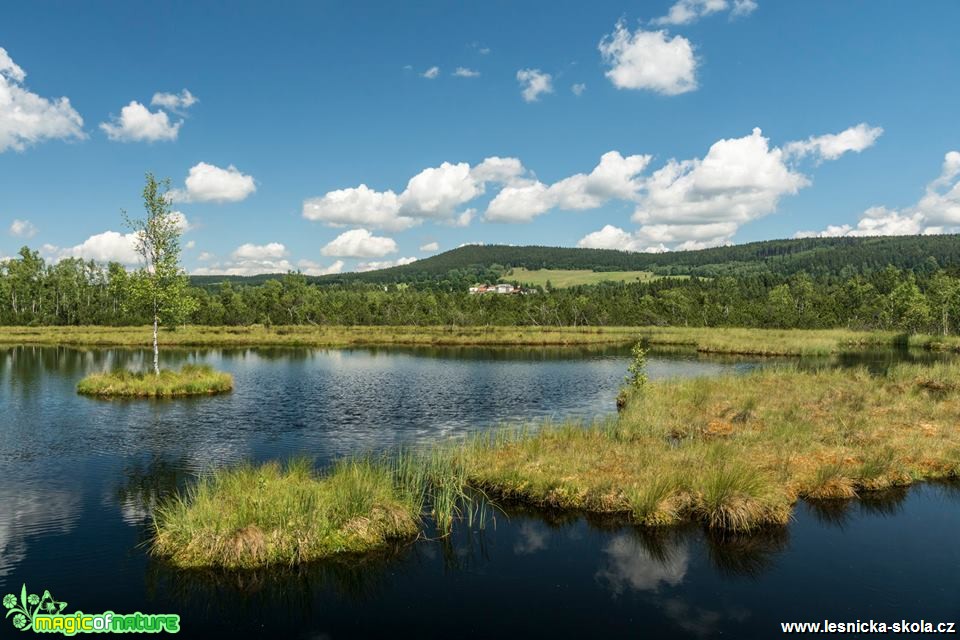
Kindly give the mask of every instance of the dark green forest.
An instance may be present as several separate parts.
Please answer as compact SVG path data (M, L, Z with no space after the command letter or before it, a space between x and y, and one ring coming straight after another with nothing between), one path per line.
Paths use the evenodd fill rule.
M927 333L957 333L960 326L960 243L956 235L771 241L699 251L649 255L600 250L535 247L466 247L395 269L312 279L296 273L243 279L218 277L193 278L188 293L196 302L189 317L166 319L173 323L217 325L280 324L379 325L506 325L588 326L645 325L879 329ZM149 317L131 304L132 274L118 264L101 265L76 259L49 263L26 247L15 258L0 264L0 325L145 325ZM662 274L685 274L691 278L667 278L644 283L608 283L548 291L539 289L527 295L469 295L465 289L474 282L495 281L507 268L521 266L533 268L649 269Z

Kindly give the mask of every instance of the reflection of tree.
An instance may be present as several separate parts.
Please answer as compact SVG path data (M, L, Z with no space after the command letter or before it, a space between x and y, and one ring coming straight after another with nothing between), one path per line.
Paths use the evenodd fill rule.
M789 544L789 531L787 527L769 527L754 532L741 534L725 532L705 531L705 537L710 559L719 573L729 576L743 576L756 579L771 568L776 555L785 550Z

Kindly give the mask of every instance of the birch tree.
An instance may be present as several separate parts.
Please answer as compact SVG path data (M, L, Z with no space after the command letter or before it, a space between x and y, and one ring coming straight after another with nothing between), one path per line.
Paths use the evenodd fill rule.
M145 219L131 219L124 210L123 215L127 225L135 234L135 246L143 264L131 280L133 297L136 303L149 312L153 320L153 366L155 375L159 375L159 325L177 325L192 311L197 302L187 295L188 280L185 272L180 265L180 238L182 231L182 216L173 211L168 193L170 185L169 179L158 181L151 173L147 173L145 186L142 193L146 215Z

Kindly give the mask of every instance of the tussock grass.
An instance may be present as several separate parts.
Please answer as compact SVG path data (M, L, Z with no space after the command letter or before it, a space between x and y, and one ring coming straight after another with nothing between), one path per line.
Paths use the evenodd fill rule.
M296 458L285 465L269 463L257 467L248 465L216 471L160 506L156 512L152 551L182 568L213 567L247 569L273 565L293 565L342 554L355 554L382 549L392 541L415 537L421 530L423 516L432 516L440 533L449 533L455 520L483 523L485 506L466 486L466 473L456 458L439 449L424 453L400 453L390 458L359 457L342 460L322 474L315 473L309 460Z
M693 520L717 530L740 532L786 523L798 498L823 499L850 498L923 480L960 476L960 433L955 424L960 411L960 384L960 363L941 363L933 365L899 364L882 376L873 376L864 369L811 371L788 367L756 371L748 375L654 382L642 393L629 392L617 420L582 427L547 426L539 431L475 437L463 451L470 481L493 495L543 506L622 514L638 524L657 526Z
M196 365L186 364L178 371L162 370L158 376L151 372L135 372L122 370L106 373L95 373L84 378L77 384L77 392L81 394L105 397L168 397L215 394L230 391L233 387L233 377L229 374L216 371L207 365Z

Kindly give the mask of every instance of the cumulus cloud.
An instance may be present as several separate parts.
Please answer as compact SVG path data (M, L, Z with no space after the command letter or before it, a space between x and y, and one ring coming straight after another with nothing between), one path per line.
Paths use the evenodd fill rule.
M416 219L399 215L399 204L397 195L391 190L380 192L372 189L361 183L358 187L331 191L322 196L305 200L302 209L302 216L309 220L323 222L333 226L341 226L355 224L397 231L420 224Z
M81 243L72 247L62 248L51 245L44 245L43 250L56 260L67 258L79 258L85 260L93 260L99 262L118 262L129 266L139 264L140 257L136 250L137 237L135 233L122 233L109 230L91 236Z
M358 264L356 270L359 272L371 271L410 264L418 260L416 257L402 257L395 260L363 262Z
M786 164L781 149L770 146L758 127L748 137L719 140L712 145L704 158L681 161L672 159L650 176L632 219L641 224L640 233L657 240L693 241L689 248L718 245L728 242L739 226L773 212L783 196L795 194L810 183L808 178ZM704 229L713 232L711 237L704 237Z
M795 141L784 145L783 152L789 156L802 157L811 155L821 160L834 160L848 152L854 152L859 153L875 144L876 140L882 135L883 131L882 127L872 127L864 122L838 133L811 137L804 141Z
M586 83L576 83L571 86L571 90L575 95L579 97L585 92L586 88Z
M652 24L661 26L666 25L686 25L695 22L701 18L715 14L730 11L730 16L739 17L752 13L757 7L755 0L735 0L731 3L726 0L678 0L668 11L667 15L651 20Z
M343 233L322 248L321 253L326 256L363 258L380 257L396 252L398 248L396 242L391 238L374 236L371 232L365 229L354 229Z
M577 242L577 246L581 248L608 249L636 252L645 250L640 242L633 234L613 225L607 224L601 230L590 233L583 237Z
M794 237L822 237L934 234L960 232L960 151L950 151L945 155L940 175L927 185L923 196L917 203L901 210L880 206L869 207L861 216L856 226L847 225L830 225L821 231L800 231Z
M438 66L433 66L424 71L420 76L429 79L434 79L439 76L440 70Z
M572 210L582 210L596 208L613 199L634 199L643 185L638 175L647 167L652 157L648 155L634 155L625 157L615 150L604 154L599 163L590 174L576 174L548 186L536 180L505 186L489 204L485 216L487 221L512 222L527 222L553 208Z
M214 202L219 203L238 202L243 200L256 191L256 186L253 176L242 174L235 166L230 165L225 169L204 162L200 162L189 170L189 174L185 181L185 189L175 189L170 192L170 198L176 202Z
M310 260L302 259L297 262L297 266L303 274L311 276L320 276L341 273L345 264L343 260L337 260L327 266L323 266Z
M457 67L452 75L456 77L472 78L480 75L479 71L468 68L462 67Z
M77 258L99 262L118 262L128 266L133 266L141 263L141 259L136 250L137 244L137 236L136 232L124 233L109 230L104 232L90 236L80 244L70 247L60 247L49 244L43 244L42 250L47 256L56 261L68 258ZM178 230L182 233L189 231L192 227L186 216L178 211L173 211L172 215Z
M466 163L453 164L445 162L438 167L425 169L409 180L406 189L398 199L401 215L425 218L445 218L450 216L458 206L471 200L482 192L483 185L471 174L470 164Z
M458 213L457 208L484 193L487 183L512 183L522 179L526 171L517 158L490 157L471 168L468 163L443 163L439 166L425 169L410 179L405 189L399 196L392 190L380 192L361 184L357 187L331 191L322 196L304 200L302 214L304 218L334 226L354 225L395 231L409 228L421 223L426 218L465 226L473 216L469 211Z
M288 251L283 243L271 242L261 245L246 243L241 245L232 252L230 260L194 270L193 275L232 275L245 276L269 273L284 273L295 270L292 264L286 258Z
M257 245L250 243L246 243L238 247L232 254L234 259L241 260L260 260L281 258L287 255L286 247L281 243L275 242L271 242L263 245Z
M72 107L68 98L47 99L29 91L23 84L26 78L26 72L14 62L6 50L0 46L0 153L10 149L21 152L31 145L51 139L83 139L87 137L83 130L83 119Z
M28 238L32 238L38 231L35 225L28 220L14 219L9 228L10 235L17 237Z
M421 245L419 248L420 251L427 252L434 252L439 250L439 243L435 241Z
M183 121L171 122L167 112L161 111L151 112L148 108L136 101L131 101L128 105L124 106L119 117L114 117L108 122L101 123L100 127L107 135L110 140L122 142L145 142L168 141L176 140Z
M181 113L200 101L188 90L184 88L179 94L160 92L155 93L152 98L151 105L156 107L160 107L176 113Z
M552 78L551 74L542 72L540 69L532 69L528 68L517 71L516 77L521 87L521 94L524 101L529 102L537 101L542 94L549 93L553 93Z
M697 89L696 72L698 62L691 42L682 36L669 37L667 31L645 31L641 29L631 33L621 21L616 24L614 32L604 37L598 46L603 60L610 68L605 75L618 89L648 90L665 95L677 95Z

